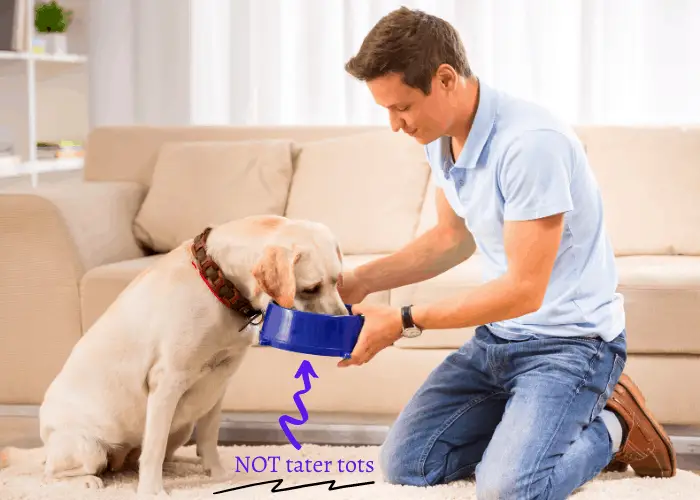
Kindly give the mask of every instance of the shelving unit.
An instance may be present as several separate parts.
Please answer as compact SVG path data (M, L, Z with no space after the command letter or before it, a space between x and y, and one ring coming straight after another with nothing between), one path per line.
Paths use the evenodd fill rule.
M68 158L42 159L38 153L37 142L57 142L65 140L84 142L87 135L89 118L88 111L88 11L90 0L57 0L62 7L73 10L73 20L67 31L67 54L36 53L33 47L36 34L34 26L34 6L42 0L24 0L26 4L25 20L26 24L24 45L25 51L0 51L0 143L11 143L15 155L20 160L12 165L0 162L0 177L31 176L32 185L37 186L39 175L46 172L82 169L82 158Z

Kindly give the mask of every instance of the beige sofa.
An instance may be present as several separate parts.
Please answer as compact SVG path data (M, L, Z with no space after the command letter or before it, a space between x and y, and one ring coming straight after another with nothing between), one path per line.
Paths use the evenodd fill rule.
M93 130L88 141L84 179L76 185L0 194L0 396L0 405L36 405L76 341L136 275L160 256L144 250L140 239L156 231L159 219L166 231L177 233L183 209L201 205L169 202L166 191L174 187L184 165L171 153L167 162L161 153L165 144L272 140L291 141L288 163L276 164L274 189L267 189L260 169L243 191L234 182L230 197L209 200L206 192L195 195L209 202L199 224L218 207L223 214L268 201L275 212L326 222L340 236L348 268L398 249L435 222L433 188L422 148L408 137L377 127L240 128L234 127L171 128L143 127L109 127ZM638 382L655 414L666 424L700 424L700 393L691 381L700 379L700 129L664 128L583 128L578 129L598 178L605 202L607 226L614 244L628 319L629 359L627 370ZM434 366L471 336L472 329L428 332L416 340L404 340L380 353L366 366L339 370L335 358L309 357L319 377L304 400L312 415L344 415L375 419L393 419ZM295 412L292 396L300 385L294 374L304 356L254 345L231 384L224 405L226 412ZM480 284L479 253L467 262L427 282L373 295L367 299L397 305L436 299ZM154 178L160 183L159 199L151 199L147 218L143 213L147 195L156 193ZM205 173L217 156L203 155L197 166ZM190 194L203 186L184 177Z

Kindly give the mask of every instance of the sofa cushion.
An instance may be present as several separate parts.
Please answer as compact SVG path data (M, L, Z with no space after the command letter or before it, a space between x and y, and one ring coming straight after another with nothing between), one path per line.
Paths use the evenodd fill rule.
M100 266L92 269L83 276L81 283L81 302L82 328L84 333L96 321L116 298L137 275L162 257L162 255L154 255L148 257L128 260ZM373 255L353 255L344 257L344 269L348 270L377 257ZM384 304L389 304L389 291L374 293L367 297L366 302Z
M629 352L640 353L659 353L700 354L700 256L627 256L617 258L619 277L619 290L624 297Z
M373 132L300 144L300 150L290 191L286 215L293 218L311 219L327 224L337 236L345 254L381 254L396 251L414 238L430 171L423 148L409 136L389 130Z
M288 140L261 140L256 141L206 142L192 142L168 143L162 146L154 171L151 186L134 223L134 234L145 246L157 252L170 251L184 241L195 236L207 226L217 224L251 215L266 214L283 215L293 171L292 156L292 142Z
M96 267L87 272L82 278L80 286L82 329L84 334L98 318L135 277L149 266L154 264L163 255L153 255L151 256L117 262Z
M419 215L419 220L416 229L415 236L419 236L431 229L438 223L436 199L436 191L438 188L434 178L434 174L431 173L427 185L423 203Z
M604 204L606 225L617 255L672 254L700 255L700 231L688 229L700 227L700 204L697 199L700 185L700 128L609 127L589 126L577 128L577 132L586 146L587 154L601 191Z
M700 257L690 256L626 256L616 258L619 277L619 290L623 295L625 305L629 353L700 353L700 318ZM482 256L476 253L467 261L435 278L392 291L390 299L391 304L398 307L405 304L430 302L439 300L461 293L482 283L479 264ZM401 348L458 348L474 334L474 328L428 331L414 339L402 339L394 345Z

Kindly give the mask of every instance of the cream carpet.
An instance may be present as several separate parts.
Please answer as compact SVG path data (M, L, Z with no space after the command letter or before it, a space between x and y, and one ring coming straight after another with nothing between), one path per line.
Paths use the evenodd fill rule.
M383 483L377 465L378 448L305 445L298 451L289 445L283 446L250 446L220 447L223 466L233 473L231 477L213 484L198 464L186 461L195 457L194 446L179 449L178 455L181 459L166 466L164 473L165 487L172 499L192 500L199 499L274 499L281 500L304 499L330 499L334 500L363 499L381 500L386 499L465 500L476 499L474 483L464 481L429 488L401 487ZM0 500L48 500L129 499L136 498L135 490L137 479L136 472L131 471L104 477L105 489L92 490L69 483L47 484L41 479L41 466L30 460L41 455L32 449L20 463L0 470ZM665 500L698 498L700 490L700 476L681 470L676 477L668 479L646 479L635 477L631 471L623 474L606 474L585 485L570 497L576 500L637 500L644 499ZM281 490L297 485L335 480L334 490L330 491L328 483L273 493L274 483L250 487L213 495L214 492L275 479L285 479L276 489ZM244 460L246 456L251 458L249 473L242 471L236 474L237 458ZM347 461L352 461L355 467L361 466L363 471L347 472ZM256 457L280 457L267 459L267 471L255 473L253 467L260 472L266 463L262 458L252 461ZM341 486L371 481L376 483L347 488ZM302 472L295 467L305 467L307 458L311 472ZM369 472L369 461L375 470Z

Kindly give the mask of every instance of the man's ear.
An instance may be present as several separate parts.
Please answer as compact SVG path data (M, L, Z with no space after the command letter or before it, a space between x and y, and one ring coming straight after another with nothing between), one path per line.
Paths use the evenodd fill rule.
M450 91L454 90L457 84L458 76L456 72L453 67L445 63L439 66L436 72L436 79L439 83L446 91Z
M293 308L296 291L296 282L294 268L302 253L279 246L271 245L265 248L262 255L254 266L252 272L260 288L281 306L287 308Z

